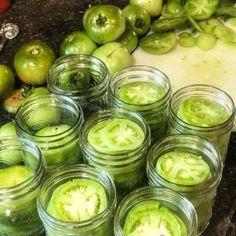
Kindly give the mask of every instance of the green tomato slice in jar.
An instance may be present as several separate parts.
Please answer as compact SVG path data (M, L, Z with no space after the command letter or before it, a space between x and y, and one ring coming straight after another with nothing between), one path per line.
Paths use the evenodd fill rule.
M16 166L11 166L0 170L0 188L2 188L11 187L22 183L32 176L33 174L33 172L29 167L21 165L14 165Z
M204 161L202 157L192 153L184 152L173 151L165 154L160 157L157 161L156 166L156 170L159 175L163 178L173 183L183 185L196 185L202 183L211 177L211 173L209 165Z
M171 211L167 208L163 206L160 206L160 202L153 200L146 200L135 205L129 212L125 220L123 230L125 236L141 236L154 235L163 236L161 235L170 236L187 236L187 229L184 223L175 213Z
M229 115L226 109L221 105L215 101L214 101L210 99L198 97L192 97L183 101L179 106L177 112L177 116L185 122L189 124L198 126L203 127L210 127L218 125L224 123L229 117Z
M139 147L142 143L145 137L144 131L142 129L139 125L132 121L127 119L109 119L99 123L95 125L89 130L88 137L88 141L91 146L98 151L109 154L117 154L129 151L134 150Z
M156 84L148 82L142 81L138 82L134 82L126 84L120 87L118 91L118 95L119 99L129 104L138 105L144 105L151 104L160 100L166 93L164 89L160 86Z
M97 182L93 180L85 179L73 179L58 186L54 191L51 197L47 207L47 212L54 217L61 220L66 221L74 222L87 220L92 218L104 211L107 206L107 200L106 193L103 186Z

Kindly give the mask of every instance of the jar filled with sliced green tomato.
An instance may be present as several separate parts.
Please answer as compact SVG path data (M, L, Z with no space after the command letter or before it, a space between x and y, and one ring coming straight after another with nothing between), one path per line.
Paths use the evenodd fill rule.
M139 112L146 120L150 127L151 131L152 142L158 141L166 135L167 129L167 108L168 104L171 94L171 89L170 82L167 76L159 70L155 68L149 66L139 65L135 65L126 68L117 73L110 81L108 87L108 102L110 106L124 108L133 111Z
M81 164L79 165L73 165L62 168L50 173L44 180L40 188L38 200L38 209L39 215L44 225L47 236L86 236L90 235L97 236L113 236L113 218L116 206L116 191L114 183L111 177L106 172L90 166Z
M191 201L195 208L198 216L198 234L200 235L206 228L212 213L212 210L218 186L221 180L223 164L221 160L221 155L217 148L210 142L198 136L179 134L167 137L160 142L152 146L148 155L147 166L147 172L149 185L168 188L180 193L190 201Z
M99 59L90 55L79 54L77 55L70 55L61 57L55 61L49 70L47 81L49 91L52 93L64 95L68 96L74 99L83 109L85 116L102 108L104 108L105 104L106 93L109 76L108 70L105 64Z
M106 110L102 110L94 114L85 122L80 135L80 143L84 161L90 165L105 170L113 177L117 190L119 200L125 195L136 188L145 184L145 175L146 157L148 150L150 147L150 131L148 126L143 117L138 113L122 109L110 109Z
M11 236L15 235L24 236L28 236L43 235L44 229L37 212L36 199L38 195L40 185L42 181L44 172L44 163L41 151L36 144L31 141L21 138L10 136L8 137L0 137L0 236Z
M191 202L176 192L169 189L154 187L143 187L134 191L124 198L117 208L114 219L114 236L152 236L156 235L185 236L197 236L197 214Z
M203 137L214 143L221 153L222 155L222 161L224 162L227 152L228 145L235 118L235 106L231 97L224 91L216 87L208 85L196 84L181 88L175 92L170 100L168 125L168 133L171 134L178 133L191 134Z
M71 98L61 95L48 94L46 95L38 95L24 103L18 110L16 116L16 130L19 135L25 138L35 141L41 149L43 154L47 171L49 172L58 167L63 165L73 164L81 162L82 156L79 144L79 133L83 124L84 119L83 116L83 112L80 106Z

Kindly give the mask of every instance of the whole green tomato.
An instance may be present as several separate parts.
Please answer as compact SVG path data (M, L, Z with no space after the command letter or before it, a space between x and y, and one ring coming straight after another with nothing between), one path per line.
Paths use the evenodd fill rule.
M28 42L21 46L21 47L16 53L14 57L14 66L17 74L20 80L27 84L36 85L42 85L46 83L46 79L48 71L48 70L56 58L55 54L52 48L50 47L44 42L37 40L35 41Z
M130 0L130 3L133 4L137 5L144 9L148 12L150 16L155 16L160 15L162 8L163 0Z
M82 54L91 55L93 51L97 48L97 44L85 33L87 32L78 31L70 34L65 37L60 46L60 55L80 54Z
M118 42L122 44L127 48L130 53L131 53L135 50L138 45L138 37L134 30L132 28L128 27L126 27L126 29L124 33L115 41Z
M128 50L127 49L123 44L116 42L110 42L101 46L94 51L93 55L103 61L107 67L109 72L111 76L125 67L130 65L132 62L132 57Z
M83 21L84 27L87 33L91 39L100 44L102 44L113 41L120 37L120 36L125 30L125 19L122 13L122 11L119 7L112 5L98 5L91 8L88 8L88 13L85 12Z
M123 10L123 13L126 19L128 24L132 27L136 34L140 36L144 35L149 29L151 23L151 19L150 16L146 10L142 8L137 5L132 4L128 4Z
M0 98L4 98L13 90L15 81L15 77L12 71L8 66L4 65L0 65Z

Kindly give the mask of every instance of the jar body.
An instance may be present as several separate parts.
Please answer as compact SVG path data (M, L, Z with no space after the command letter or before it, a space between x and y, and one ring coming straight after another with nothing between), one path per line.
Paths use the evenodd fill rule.
M150 131L148 126L142 116L137 113L122 109L108 109L96 113L87 120L84 125L80 136L81 144L81 148L83 156L84 161L90 165L104 170L108 172L113 178L117 189L118 199L119 200L129 192L136 188L140 186L144 186L146 181L145 171L146 161L146 156L148 149L150 146ZM126 151L117 154L115 153L112 154L104 152L100 152L95 149L89 144L88 139L88 134L94 125L107 120L112 119L116 119L118 118L123 119L127 119L137 124L141 128L144 133L144 139L139 147L134 150Z
M25 139L10 136L0 139L0 162L2 174L11 168L30 168L32 175L27 179L24 182L6 187L0 187L0 236L13 236L17 235L22 236L28 236L43 235L44 229L37 212L36 200L42 180L44 172L44 165L42 155L38 147L32 142ZM15 174L16 181L22 175L19 169ZM5 176L6 180L4 181L10 181L13 176ZM4 180L1 180L1 185ZM10 175L10 172L7 173Z
M215 87L206 85L190 85L179 90L173 95L170 101L169 111L168 128L168 133L173 134L180 133L197 135L207 139L216 145L216 147L220 150L222 157L222 161L224 162L227 152L228 145L230 137L234 122L235 113L235 109L233 101L230 96L223 91ZM227 120L224 123L210 127L202 127L194 125L189 124L180 119L177 115L177 111L180 104L186 99L190 98L195 97L206 98L216 102L220 105L225 108L229 116Z
M212 213L212 209L218 186L220 182L222 174L222 164L220 154L213 144L206 140L198 136L190 135L185 135L181 134L179 135L174 135L167 137L161 142L154 145L151 149L148 155L147 168L147 173L148 177L149 185L168 188L178 192L189 200L194 206L196 210L198 217L198 234L200 234L205 230L207 226ZM159 158L165 154L173 151L175 152L177 151L194 154L201 157L208 164L211 173L211 177L203 182L198 184L190 184L186 185L172 182L164 178L160 175L156 169L157 162Z
M187 236L197 236L197 215L195 210L192 204L185 198L179 194L171 190L163 188L153 187L144 187L136 190L131 193L125 198L123 200L119 205L116 211L114 219L114 236L124 236L124 230L123 230L125 222L127 215L133 207L140 203L148 201L157 201L160 205L160 207L165 207L179 217L183 222L187 229Z
M16 125L17 133L21 136L32 140L36 142L42 150L45 161L47 171L50 171L59 166L74 163L79 163L81 160L81 153L79 145L78 137L83 121L83 113L81 108L70 98L64 96L49 94L51 95L41 95L37 96L23 104L16 114Z
M104 108L105 104L107 85L109 77L108 69L104 63L99 59L89 55L84 55L73 55L60 57L51 67L49 70L48 79L47 77L48 88L51 93L59 94L68 96L74 99L82 108L86 117L90 114L102 108Z
M167 130L167 108L168 104L171 94L171 88L169 80L167 76L163 73L157 69L149 66L137 65L127 67L118 73L109 81L108 90L108 105L115 107L124 108L133 111L139 112L146 120L150 127L151 131L152 142L157 141L166 136ZM141 100L145 100L145 95L142 90L144 90L140 84L150 84L157 89L156 94L153 94L153 97L161 91L163 95L150 102L140 103L140 104L124 101L119 94L119 91L125 86L129 85L134 86L133 89L140 89L139 94ZM128 94L132 88L130 86ZM152 88L149 89L153 92Z
M74 236L105 236L103 235L112 236L113 232L112 226L113 222L113 217L116 206L116 193L115 186L110 176L105 172L89 166L80 164L81 165L72 165L54 172L42 183L40 190L38 201L38 210L40 217L43 222L46 232L46 236L65 236L69 235ZM91 180L97 182L102 185L106 194L107 200L107 205L104 211L95 216L90 219L85 220L80 222L78 221L75 222L60 220L51 216L47 211L48 204L53 191L60 185L74 179Z

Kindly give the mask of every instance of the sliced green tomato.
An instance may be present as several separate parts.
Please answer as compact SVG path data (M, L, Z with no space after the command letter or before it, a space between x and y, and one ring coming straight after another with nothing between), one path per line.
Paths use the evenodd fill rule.
M180 46L188 48L193 47L196 45L196 40L192 34L187 32L183 32L177 36L180 38L178 38L178 42Z
M203 160L201 156L186 152L172 151L174 152L169 152L165 154L159 158L156 164L156 170L159 175L170 182L182 185L196 185L202 183L211 177L211 173L209 165Z
M139 147L142 143L144 139L145 135L142 129L139 125L132 121L127 119L109 119L99 123L95 125L89 130L88 137L88 141L91 146L98 151L109 154L117 154L129 151L134 150Z
M164 89L160 86L156 84L148 82L134 82L126 84L120 87L118 91L118 95L119 99L127 103L137 105L145 105L153 103L159 101L166 93Z
M47 207L47 212L56 218L61 220L66 221L74 222L87 220L95 216L104 211L107 206L107 199L105 190L103 186L97 182L93 180L85 179L73 179L57 187L54 191L51 197Z
M25 181L33 175L33 172L29 167L21 165L17 165L9 167L0 170L0 188L2 188L11 187L19 184Z
M229 115L226 109L221 105L215 101L206 98L196 97L192 97L183 101L179 106L177 112L177 116L185 122L189 124L198 126L203 127L210 127L222 124L224 122L229 118Z
M196 41L196 46L201 49L206 51L209 50L213 49L216 45L216 37L213 35L206 33L201 33L197 36Z
M170 51L175 47L177 40L176 36L174 33L170 32L166 33L152 33L140 39L139 44L140 46L145 52L156 55L160 54L164 54Z
M182 220L178 217L166 207L161 207L158 201L150 200L144 201L137 204L130 210L125 220L123 231L125 236L145 236L149 235L162 236L187 236L187 230L185 225Z

